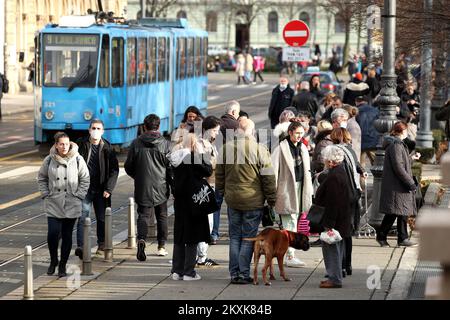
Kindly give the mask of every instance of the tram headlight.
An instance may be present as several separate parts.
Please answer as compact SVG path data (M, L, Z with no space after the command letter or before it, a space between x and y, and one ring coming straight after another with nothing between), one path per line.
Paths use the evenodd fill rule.
M54 117L54 112L52 111L46 111L45 114L45 118L48 120L52 120Z
M85 111L84 114L84 118L86 121L90 121L91 120L93 116L92 112L88 111Z

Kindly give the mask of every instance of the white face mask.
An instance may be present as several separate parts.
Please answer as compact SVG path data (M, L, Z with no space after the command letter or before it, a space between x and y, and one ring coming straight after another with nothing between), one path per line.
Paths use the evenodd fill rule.
M341 128L345 128L346 129L348 124L345 120L344 122L341 122L340 125Z
M100 140L102 136L102 132L99 130L92 130L90 133L91 138L95 140Z
M283 85L281 83L279 89L280 87L280 91L284 91L287 87L287 85Z

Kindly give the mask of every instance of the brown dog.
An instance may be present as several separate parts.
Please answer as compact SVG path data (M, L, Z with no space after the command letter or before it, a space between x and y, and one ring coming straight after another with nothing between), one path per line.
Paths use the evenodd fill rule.
M267 279L267 270L270 265L270 280L275 280L273 269L273 258L277 257L281 277L286 281L291 281L286 276L284 269L283 259L286 252L289 247L306 251L309 249L309 238L302 234L285 230L278 230L271 228L267 228L262 231L254 238L244 238L243 240L255 241L254 246L254 279L253 284L258 285L257 270L260 256L265 254L265 263L262 271L262 275L265 285L272 285Z

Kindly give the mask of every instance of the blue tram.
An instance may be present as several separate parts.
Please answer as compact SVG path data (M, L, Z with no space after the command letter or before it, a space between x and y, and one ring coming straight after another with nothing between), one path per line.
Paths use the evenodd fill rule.
M157 114L161 119L161 132L169 133L179 124L187 107L194 104L205 114L207 107L207 51L208 43L207 32L189 28L185 19L172 20L144 19L123 24L117 23L99 23L95 16L65 17L59 25L48 25L36 35L36 53L34 135L36 143L52 142L54 132L63 130L76 137L87 130L91 119L99 117L105 124L105 137L113 144L126 148L138 135L145 116L151 113Z

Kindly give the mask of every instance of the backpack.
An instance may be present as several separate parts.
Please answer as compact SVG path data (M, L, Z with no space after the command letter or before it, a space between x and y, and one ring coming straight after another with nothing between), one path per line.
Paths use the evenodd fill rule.
M1 79L2 77L2 82L3 84L1 90L4 93L8 93L9 89L9 80L4 76L6 75L0 74Z

